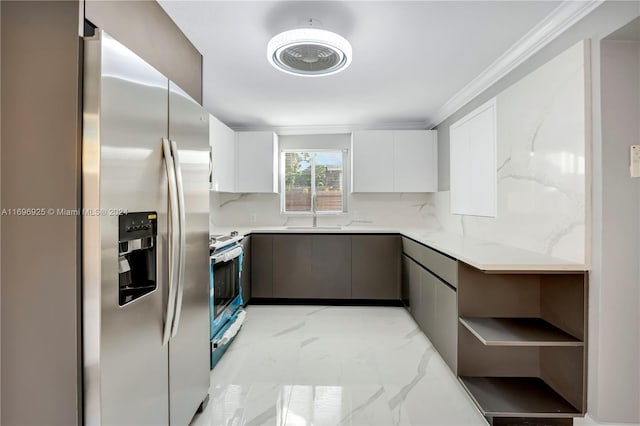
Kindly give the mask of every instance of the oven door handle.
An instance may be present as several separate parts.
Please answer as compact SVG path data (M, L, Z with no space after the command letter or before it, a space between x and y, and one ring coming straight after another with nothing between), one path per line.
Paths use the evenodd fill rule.
M225 252L211 256L214 264L222 262L227 262L236 258L240 256L243 252L242 246L238 246Z

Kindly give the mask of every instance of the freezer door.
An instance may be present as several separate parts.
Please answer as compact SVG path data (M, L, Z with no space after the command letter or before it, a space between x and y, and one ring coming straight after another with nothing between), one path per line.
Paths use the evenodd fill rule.
M168 345L162 345L167 269L167 180L162 151L162 139L168 135L168 80L128 49L104 33L99 32L98 36L85 40L84 95L82 165L83 200L83 307L84 407L85 425L167 425L169 420L168 391ZM118 215L125 210L129 212L150 212L150 221L155 212L157 221L156 254L156 289L128 303L119 303L119 273L126 269L126 265L119 263L119 244Z
M178 302L182 301L180 306L176 306L176 317L174 321L174 335L169 342L170 414L171 425L186 425L191 420L202 401L207 397L209 385L209 306L208 302L209 280L209 193L208 186L209 164L209 134L208 113L177 86L170 81L169 108L169 138L177 149L182 182L185 210L185 232L184 279L179 288Z

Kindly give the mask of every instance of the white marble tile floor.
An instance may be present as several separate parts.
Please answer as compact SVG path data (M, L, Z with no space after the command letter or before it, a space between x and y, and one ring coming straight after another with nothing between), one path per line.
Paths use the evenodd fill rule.
M194 419L193 426L279 425L436 425L483 426L487 424L459 384L456 378L409 315L403 308L385 307L267 306L249 306L245 323L238 336L211 374L210 402L204 412Z

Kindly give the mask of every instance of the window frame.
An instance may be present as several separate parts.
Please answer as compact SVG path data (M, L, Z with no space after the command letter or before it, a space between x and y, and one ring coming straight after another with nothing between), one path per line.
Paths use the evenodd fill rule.
M290 148L280 150L279 183L280 181L280 209L281 215L298 216L311 216L314 214L312 210L306 211L286 211L286 192L285 175L286 153L299 153L301 152L313 154L311 165L311 193L312 197L316 193L315 180L315 154L320 153L334 153L338 152L342 153L342 211L317 211L315 214L319 216L335 216L347 214L348 210L347 202L348 198L348 149L344 148L327 148L323 149Z

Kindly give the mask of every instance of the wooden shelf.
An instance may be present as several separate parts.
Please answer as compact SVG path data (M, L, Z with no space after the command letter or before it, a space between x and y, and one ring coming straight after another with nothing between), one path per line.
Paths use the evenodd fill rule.
M540 318L496 318L462 317L458 321L485 345L491 346L585 346L583 342Z
M539 378L525 377L460 377L461 383L485 416L496 417L526 417L563 418L579 416L580 412Z

